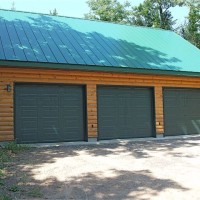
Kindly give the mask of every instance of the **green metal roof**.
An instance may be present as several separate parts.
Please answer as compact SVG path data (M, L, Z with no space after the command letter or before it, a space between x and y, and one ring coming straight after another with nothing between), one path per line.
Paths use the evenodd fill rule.
M4 10L0 10L0 65L14 66L19 67L38 67L49 68L94 70L111 71L136 72L147 73L191 75L200 76L200 50L173 32L157 29L109 23L104 22L65 17L31 13Z

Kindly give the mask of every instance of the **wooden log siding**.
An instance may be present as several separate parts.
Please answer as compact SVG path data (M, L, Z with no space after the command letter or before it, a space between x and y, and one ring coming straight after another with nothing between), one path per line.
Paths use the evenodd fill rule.
M82 84L87 85L87 107L88 137L97 137L97 108L96 85L115 85L138 86L150 86L154 87L155 97L155 106L156 130L157 134L162 134L164 131L163 112L162 91L163 87L173 87L196 88L200 88L200 78L196 77L177 76L161 75L147 75L143 74L123 73L99 72L86 71L72 70L58 70L38 69L34 69L10 68L1 66L0 69L0 141L10 140L14 140L14 127L13 94L13 83L18 82L48 83ZM12 87L12 92L6 92L6 84L10 84Z
M14 140L14 132L13 115L14 115L13 108L13 81L3 80L2 79L0 75L0 141L5 141ZM11 87L11 92L7 92L7 85L10 85Z
M161 86L155 86L154 90L155 106L156 104L155 109L155 113L156 133L159 134L163 134L164 132L164 121L163 104L163 90Z
M88 133L88 137L97 137L97 99L96 101L97 96L96 91L96 84L87 84L87 117Z

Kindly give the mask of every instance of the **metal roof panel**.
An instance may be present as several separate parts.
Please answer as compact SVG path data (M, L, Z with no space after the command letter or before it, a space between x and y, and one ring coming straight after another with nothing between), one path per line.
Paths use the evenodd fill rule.
M12 11L4 10L0 10L0 60L5 61L39 62L44 63L55 64L80 65L80 67L84 65L95 67L95 66L102 67L102 71L107 67L120 68L134 69L157 70L181 72L200 72L200 50L173 32L160 29L142 27L117 24L97 21L41 14Z

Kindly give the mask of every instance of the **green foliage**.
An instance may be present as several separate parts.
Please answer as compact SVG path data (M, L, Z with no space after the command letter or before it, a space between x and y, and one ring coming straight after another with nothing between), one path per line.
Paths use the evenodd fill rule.
M188 5L190 9L188 18L188 22L184 25L183 26L181 30L181 34L184 38L192 43L199 48L200 48L200 4L198 1L197 3L191 2L193 3L189 2Z
M90 12L87 14L85 14L85 18L89 19L93 19L105 21L125 23L129 24L133 24L142 26L162 28L162 29L173 30L173 25L177 22L174 20L170 10L170 8L177 6L183 6L183 0L146 0L138 6L132 8L132 11L130 8L131 4L127 1L123 4L122 4L116 0L88 0L87 3L90 8Z
M142 26L152 27L155 20L155 17L157 17L157 13L155 12L155 8L153 6L152 2L148 0L144 1L143 3L138 6L133 8L133 24L137 25Z
M116 22L123 23L128 23L130 14L130 11L127 9L130 7L130 3L127 1L123 4L122 4L116 0L88 0L87 2L90 9L89 13L87 14L85 14L85 18L90 19L94 19L104 21Z
M12 192L16 192L20 191L20 188L16 185L12 185L14 186L11 186L8 190Z
M39 187L35 188L31 189L32 190L28 192L28 196L35 198L41 198L43 195Z
M173 26L176 22L176 20L174 20L170 10L170 8L177 6L177 5L182 6L183 4L183 2L175 0L146 0L141 4L133 8L132 19L134 24L142 26L153 27L165 29L169 30L173 30Z
M57 16L58 14L57 10L55 9L57 8L53 9L53 11L50 10L50 15Z
M25 150L29 148L28 147L24 145L20 145L15 143L16 142L8 142L4 147L0 146L0 187L9 189L7 190L11 192L16 192L21 191L21 190L18 185L13 185L7 188L6 186L6 182L5 181L7 177L6 170L6 162L7 162L11 161L12 155ZM12 199L8 196L4 194L0 194L0 200L10 200Z
M16 11L16 8L14 0L11 5L11 10Z
M5 185L4 181L0 179L0 187Z
M5 174L4 170L2 169L0 169L0 178L2 178Z
M28 147L24 145L20 145L15 143L16 142L10 142L8 143L3 147L0 146L0 178L4 176L5 175L4 168L4 163L11 161L12 155L14 153L16 154L17 153L24 150L28 149Z
M6 195L4 195L0 194L0 200L12 200L12 198Z
M5 171L2 169L0 169L0 187L4 185L3 177L5 176Z
M11 151L11 153L15 153L16 154L17 153L28 149L28 146L24 145L18 144L15 142L11 142L7 143L4 147L5 150Z
M10 157L10 153L4 149L1 148L0 151L0 167L1 169L1 164L5 162L9 162L11 158Z

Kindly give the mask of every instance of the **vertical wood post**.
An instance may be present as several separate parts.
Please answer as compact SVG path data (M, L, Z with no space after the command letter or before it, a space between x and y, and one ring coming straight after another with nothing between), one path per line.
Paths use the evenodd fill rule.
M88 130L88 138L97 138L97 99L96 84L87 84L87 114Z
M161 86L155 86L154 95L155 93L155 118L156 128L156 132L157 136L162 135L164 132L164 121L163 104L163 91Z

